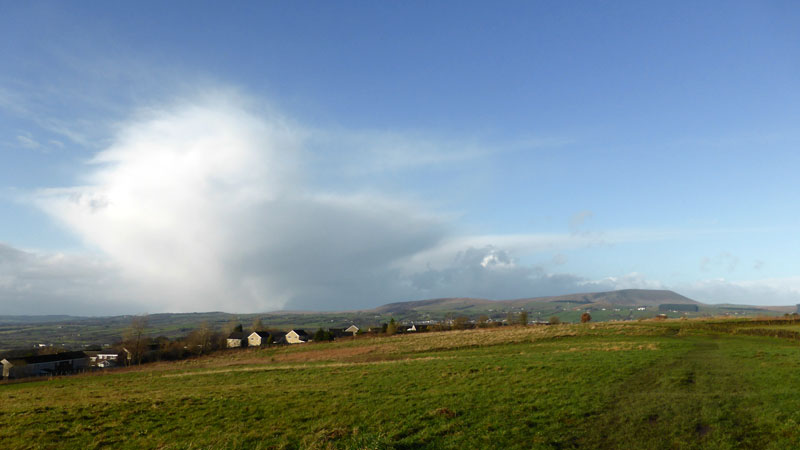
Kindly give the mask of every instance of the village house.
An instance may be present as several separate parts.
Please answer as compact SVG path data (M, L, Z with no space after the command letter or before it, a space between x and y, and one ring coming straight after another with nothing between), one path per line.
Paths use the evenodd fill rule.
M358 333L359 329L357 326L353 325L352 325L344 330L345 332L352 333L354 337L357 333Z
M47 355L38 355L19 358L7 359L3 359L0 363L3 367L2 374L4 379L28 377L28 376L57 375L67 374L87 369L89 365L89 358L83 351L73 351Z
M107 350L105 351L87 351L85 352L89 359L90 365L100 367L111 367L116 365L119 355L117 352L112 352Z
M229 334L226 340L226 344L227 348L238 348L242 347L245 339L244 332L236 331Z
M337 339L343 337L349 337L351 334L346 331L345 329L341 328L329 328L328 331L333 337L333 338Z
M286 333L285 337L286 343L291 344L295 344L304 343L308 342L309 338L308 334L302 329L298 329L296 330L292 330Z
M248 345L252 347L256 347L264 345L268 345L267 344L271 336L270 332L264 331L253 331L248 337Z

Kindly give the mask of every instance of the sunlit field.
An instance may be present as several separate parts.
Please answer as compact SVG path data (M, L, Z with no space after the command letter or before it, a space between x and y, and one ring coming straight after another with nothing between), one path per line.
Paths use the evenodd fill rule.
M409 335L267 349L220 352L210 357L96 374L0 385L0 433L7 448L95 448L111 446L125 448L704 448L789 448L800 444L800 347L795 340L717 332L696 321L515 327Z

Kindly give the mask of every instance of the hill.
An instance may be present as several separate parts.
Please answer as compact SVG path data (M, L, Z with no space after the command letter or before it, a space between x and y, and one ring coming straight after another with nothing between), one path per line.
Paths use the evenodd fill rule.
M558 302L601 305L644 306L656 307L660 304L695 304L700 305L701 303L672 291L668 290L625 289L612 291L591 293L583 293L549 297L541 297L537 298L513 300L512 304L527 304L531 302Z
M398 314L423 311L440 311L444 310L453 311L464 310L479 307L488 307L499 304L500 302L486 299L463 297L457 298L443 298L414 301L397 302L384 305L365 311L383 314Z
M407 314L412 312L459 311L467 311L472 312L479 310L490 312L498 310L526 308L540 309L543 304L554 303L594 306L637 306L656 307L660 304L702 304L694 300L669 290L626 289L613 291L588 293L582 293L544 297L527 298L511 300L491 300L480 298L444 298L425 300L400 302L387 304L367 311L385 314Z

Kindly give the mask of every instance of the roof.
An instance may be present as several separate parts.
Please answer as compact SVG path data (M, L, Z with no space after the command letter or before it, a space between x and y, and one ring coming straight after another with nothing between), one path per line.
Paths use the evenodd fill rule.
M254 331L248 336L253 336L251 335L255 334L262 338L268 338L272 335L269 332L265 331Z
M238 339L240 340L245 338L244 333L242 332L233 332L228 335L227 339Z
M308 334L302 329L292 329L294 330L290 330L290 332L294 331L298 336L308 336Z
M16 361L23 361L27 364L32 364L63 361L71 360L89 358L83 351L72 351L70 352L64 352L55 354L43 355L35 355L19 358L15 358Z

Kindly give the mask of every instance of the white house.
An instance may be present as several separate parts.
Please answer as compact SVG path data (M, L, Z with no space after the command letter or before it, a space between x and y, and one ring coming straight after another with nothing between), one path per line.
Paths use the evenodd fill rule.
M248 337L248 346L255 347L267 344L270 337L270 333L265 331L253 331Z
M238 348L243 346L243 342L245 337L243 332L233 332L226 338L226 344L228 348Z
M116 366L116 361L114 360L99 360L101 361L97 361L96 366L102 368L107 368Z
M109 351L88 351L85 352L88 356L91 364L101 367L108 367L113 366L118 359L118 353Z
M359 330L358 326L352 325L351 326L345 329L344 331L350 333L351 333L355 336Z
M105 360L116 361L118 358L118 353L114 352L100 352L96 355L96 359L99 361Z
M292 330L287 333L285 337L287 343L292 344L306 343L309 339L308 333L301 329L296 330Z

